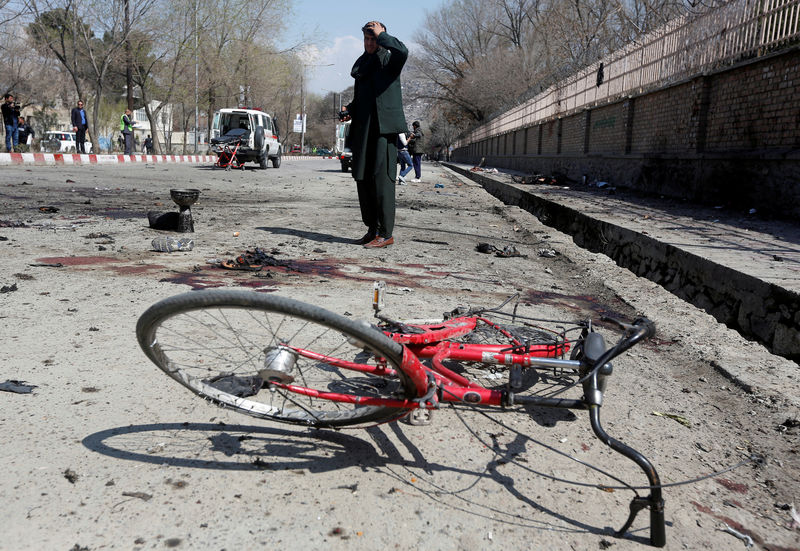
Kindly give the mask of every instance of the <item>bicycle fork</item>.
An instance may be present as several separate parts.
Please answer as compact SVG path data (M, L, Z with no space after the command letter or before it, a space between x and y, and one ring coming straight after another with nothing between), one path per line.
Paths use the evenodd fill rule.
M660 478L651 462L637 451L623 443L609 436L602 427L600 423L600 405L591 405L589 409L590 423L595 435L605 444L614 450L635 462L644 472L649 482L651 492L649 497L635 496L631 502L629 516L623 527L614 533L615 537L622 537L634 521L638 512L645 508L650 507L650 544L656 547L663 547L666 543L664 501L662 494Z
M583 382L584 393L583 402L589 413L591 427L597 438L615 451L632 460L643 470L649 482L650 494L647 498L637 495L631 500L629 516L622 528L614 533L615 537L622 537L634 521L640 510L650 507L650 544L656 547L664 547L666 542L664 506L660 478L652 463L639 452L608 435L600 424L600 408L602 404L602 397L605 390L607 377L611 375L613 368L606 360L610 354L607 353L604 340L598 333L587 333L584 339L584 358L580 373L587 378Z

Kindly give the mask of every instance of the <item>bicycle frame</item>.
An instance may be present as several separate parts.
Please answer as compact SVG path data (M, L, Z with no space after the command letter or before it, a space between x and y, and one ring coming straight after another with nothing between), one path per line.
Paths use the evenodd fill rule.
M652 546L663 547L666 542L664 507L660 479L652 463L640 453L608 435L602 427L599 416L605 379L611 372L610 360L654 333L654 327L647 319L628 327L628 334L609 350L598 333L584 333L584 357L580 360L564 358L571 344L564 339L552 344L528 345L520 342L488 319L478 316L464 316L433 324L412 324L420 333L384 332L403 347L402 361L399 367L412 381L417 397L403 400L371 397L324 391L278 382L268 383L286 391L322 399L366 406L380 406L404 409L409 412L419 409L437 409L440 402L462 403L471 405L508 407L515 404L589 411L590 424L596 436L605 444L636 463L647 476L651 492L647 497L635 496L630 504L629 516L624 525L615 535L619 538L629 529L639 511L650 508L650 539ZM448 360L507 366L512 370L532 367L570 370L580 373L585 395L579 399L518 395L510 388L503 390L489 389L454 372L443 364ZM296 354L314 360L319 360L336 367L384 377L396 376L396 372L382 361L373 366L327 356L285 344ZM515 341L512 345L456 343L449 340L468 334L476 328L478 322L486 323ZM431 367L424 365L421 360L430 360Z

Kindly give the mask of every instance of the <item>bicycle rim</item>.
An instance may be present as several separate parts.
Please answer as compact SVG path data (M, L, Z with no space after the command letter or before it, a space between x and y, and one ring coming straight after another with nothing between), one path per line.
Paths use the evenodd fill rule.
M268 385L265 380L275 380L315 391L365 397L403 399L414 397L413 386L399 368L402 356L402 347L366 323L348 319L315 306L285 298L238 290L208 290L191 292L163 300L150 307L140 318L137 325L137 338L145 354L162 370L195 393L218 404L255 417L320 427L331 427L379 421L402 415L405 410L380 406L363 406L304 395L288 390L284 385ZM313 359L291 352L296 349L306 350L330 358L375 366L378 358L385 358L386 365L396 373L392 376L380 376L338 367L325 360Z

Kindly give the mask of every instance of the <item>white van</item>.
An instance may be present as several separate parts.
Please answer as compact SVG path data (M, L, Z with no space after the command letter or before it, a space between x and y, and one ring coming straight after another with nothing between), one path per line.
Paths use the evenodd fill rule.
M273 167L278 168L281 163L282 151L277 127L272 117L260 109L240 108L226 108L215 112L212 123L210 139L211 151L219 156L226 144L235 141L240 141L237 157L240 162L257 162L263 170L267 168L267 160L271 161Z
M350 148L346 147L346 140L350 130L351 121L347 121L337 125L336 130L336 139L335 154L338 158L340 160L342 172L347 172L350 166L352 158L352 152Z

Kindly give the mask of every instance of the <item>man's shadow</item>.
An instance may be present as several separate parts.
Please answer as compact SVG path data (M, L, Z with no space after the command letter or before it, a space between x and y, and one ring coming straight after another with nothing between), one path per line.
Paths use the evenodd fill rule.
M291 228L281 227L257 227L256 229L274 234L292 236L323 243L332 243L355 244L355 238L347 238L334 235Z

